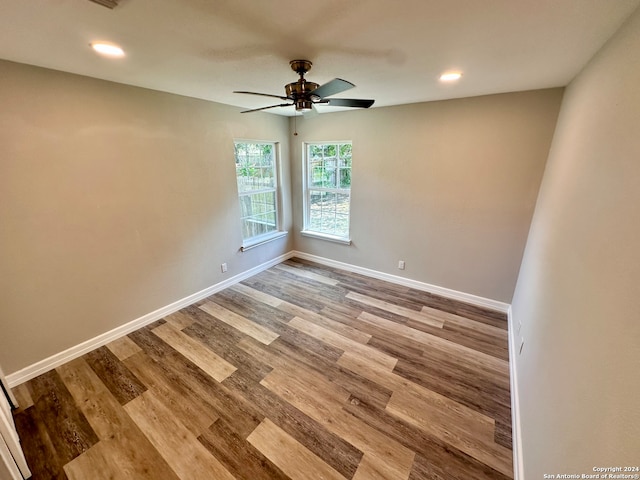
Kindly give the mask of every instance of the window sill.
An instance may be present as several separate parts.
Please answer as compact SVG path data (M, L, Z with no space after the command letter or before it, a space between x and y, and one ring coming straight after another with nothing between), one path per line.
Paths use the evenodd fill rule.
M286 231L279 231L256 237L243 243L240 249L243 252L251 249L261 245L278 239L286 236L289 233Z
M301 233L304 236L329 241L346 245L351 245L351 239L342 237L334 236L326 234L310 231L303 230Z

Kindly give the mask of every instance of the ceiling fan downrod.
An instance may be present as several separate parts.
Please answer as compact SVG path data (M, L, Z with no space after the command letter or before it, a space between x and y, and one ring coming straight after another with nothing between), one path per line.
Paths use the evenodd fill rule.
M304 75L312 68L312 62L305 60L292 60L290 63L292 70L299 74L300 78L295 82L286 85L285 88L286 96L294 99L294 103L296 111L309 111L313 109L313 103L310 99L309 95L319 86L317 83L305 81Z

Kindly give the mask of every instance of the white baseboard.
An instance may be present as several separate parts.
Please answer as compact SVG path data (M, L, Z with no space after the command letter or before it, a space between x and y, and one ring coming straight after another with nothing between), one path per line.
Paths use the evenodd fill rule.
M498 311L504 313L508 312L510 305L506 303L430 284L394 275L325 258L297 251L292 251L290 256L304 259L328 266L338 268L355 273L357 273L382 280L435 294L447 298Z
M6 376L6 380L10 388L14 387L123 336L222 290L290 258L297 257L325 265L361 274L393 283L440 295L444 297L507 313L510 306L505 303L393 275L297 251L291 251L212 286L188 296L109 331L42 360Z
M510 381L511 403L512 429L512 443L514 474L514 480L524 480L524 474L522 452L522 446L520 422L519 397L518 391L517 372L516 364L517 360L517 335L514 321L513 320L511 307L510 306L508 311L509 353Z
M10 388L14 387L91 351L151 323L222 290L292 257L293 253L289 252L207 288L179 300L102 334L42 360L6 376L6 380Z

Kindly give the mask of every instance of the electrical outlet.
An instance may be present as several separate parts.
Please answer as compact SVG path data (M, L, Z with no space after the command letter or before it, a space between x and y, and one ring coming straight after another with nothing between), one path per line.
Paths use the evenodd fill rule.
M403 270L405 269L405 262L404 260L400 260L399 262L398 260L398 269Z
M226 273L228 269L227 264L228 263L222 263L221 266L221 271L222 273Z
M522 352L524 345L524 339L522 338L520 343L519 352L518 354L521 355L522 353Z

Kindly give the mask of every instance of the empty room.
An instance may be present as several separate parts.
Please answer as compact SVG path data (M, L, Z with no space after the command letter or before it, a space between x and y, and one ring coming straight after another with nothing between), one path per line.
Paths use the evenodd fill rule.
M640 253L640 0L514 0L299 1L32 0L0 4L0 479L332 479L351 480L640 478Z

